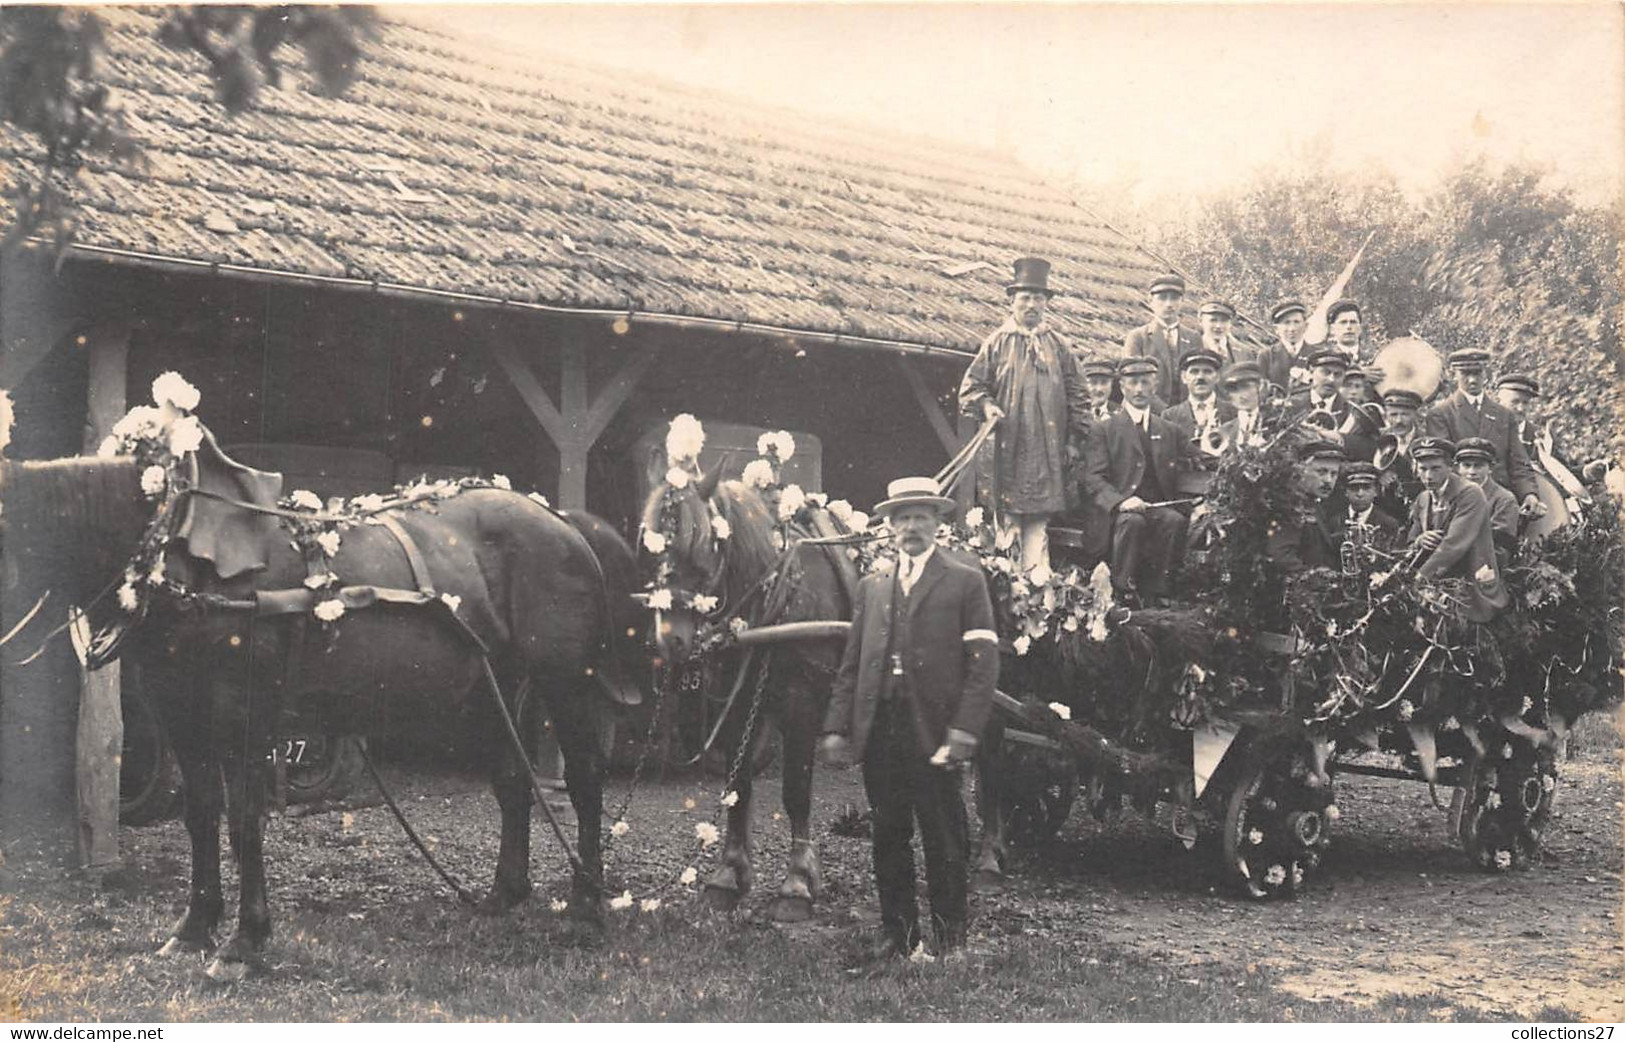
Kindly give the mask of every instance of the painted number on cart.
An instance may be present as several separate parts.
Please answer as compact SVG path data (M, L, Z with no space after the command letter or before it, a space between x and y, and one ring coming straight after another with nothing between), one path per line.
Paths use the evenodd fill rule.
M281 744L273 748L271 756L272 763L285 762L296 764L302 764L307 747L307 739L285 739Z

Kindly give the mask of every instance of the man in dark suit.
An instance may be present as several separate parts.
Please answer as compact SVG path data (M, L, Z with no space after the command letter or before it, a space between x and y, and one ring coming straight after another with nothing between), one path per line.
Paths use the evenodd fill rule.
M1225 444L1235 447L1245 446L1260 447L1268 442L1277 418L1263 400L1264 372L1257 362L1244 361L1224 369L1223 382L1236 415L1219 426Z
M1485 438L1495 446L1497 457L1493 475L1497 483L1510 490L1519 502L1521 513L1536 516L1544 514L1546 509L1539 499L1528 455L1518 437L1513 417L1504 407L1486 395L1484 371L1490 359L1489 352L1478 349L1464 349L1451 352L1448 361L1457 381L1457 390L1449 398L1437 403L1424 416L1424 429L1428 435L1456 442L1466 438Z
M1306 306L1295 298L1278 303L1271 311L1271 319L1278 340L1261 359L1267 379L1289 393L1301 386L1306 386L1308 378L1307 357L1310 351L1303 342L1307 316Z
M1169 592L1172 571L1182 557L1187 520L1177 508L1155 505L1175 497L1179 474L1190 446L1172 424L1149 411L1158 371L1150 359L1129 358L1118 367L1124 406L1107 421L1092 425L1085 447L1083 486L1091 522L1109 533L1112 580L1127 601L1160 599Z
M998 672L998 640L987 586L981 571L935 551L935 532L956 507L930 478L906 478L890 483L887 499L874 508L891 522L898 551L896 567L868 576L859 585L852 624L824 724L823 753L832 762L862 761L864 785L872 810L873 853L886 954L909 955L921 945L912 844L914 821L918 820L924 850L932 920L939 955L963 948L967 915L967 823L958 770L972 758L989 716Z
M1361 345L1360 340L1363 329L1363 317L1358 302L1343 297L1329 306L1327 314L1327 340L1323 346L1338 349L1352 367L1361 363Z
M1160 416L1180 430L1183 437L1189 441L1200 431L1218 427L1235 416L1235 409L1230 403L1220 400L1217 394L1217 379L1222 364L1221 357L1204 346L1186 352L1179 360L1179 376L1186 393L1183 401L1163 411Z
M1179 320L1181 304L1185 293L1185 281L1181 276L1170 273L1154 279L1149 290L1149 305L1154 317L1150 322L1129 332L1124 343L1123 358L1151 358L1159 365L1158 380L1154 391L1155 401L1168 405L1176 403L1182 390L1175 378L1177 361L1187 351L1200 346L1201 337L1198 333L1181 325Z
M1496 453L1495 446L1485 438L1466 438L1457 444L1454 457L1457 472L1468 481L1479 486L1483 490L1489 507L1492 536L1496 549L1502 554L1509 553L1516 547L1519 535L1520 517L1518 505L1510 492L1495 482L1492 475Z
M1348 368L1347 356L1336 348L1323 346L1310 353L1308 360L1310 383L1308 387L1292 395L1287 410L1287 420L1299 420L1309 413L1321 412L1330 416L1333 422L1331 430L1339 429L1348 415L1349 403L1341 394L1342 379Z
M1234 307L1226 301L1210 298L1201 305L1198 315L1201 331L1202 345L1221 359L1222 364L1229 365L1242 361L1256 361L1256 351L1238 342L1233 337L1233 325L1236 315Z
M1341 541L1333 522L1334 495L1344 458L1342 447L1330 440L1312 439L1298 446L1300 484L1309 502L1301 516L1273 518L1265 549L1266 560L1283 574L1295 574L1313 568L1338 566Z
M1113 399L1116 388L1116 361L1108 359L1090 359L1079 364L1079 374L1083 381L1087 392L1091 420L1096 422L1105 421L1118 406Z
M1412 508L1408 535L1418 575L1427 579L1459 578L1467 581L1468 605L1465 614L1472 621L1487 622L1509 604L1509 597L1497 567L1488 502L1482 490L1451 470L1456 446L1447 439L1424 437L1413 442L1412 454L1425 487Z
M1379 437L1379 455L1383 438L1392 438L1393 450L1380 464L1379 499L1385 511L1397 518L1408 518L1411 505L1423 488L1410 454L1411 443L1420 435L1420 413L1424 403L1421 395L1413 390L1393 388L1383 393L1382 401L1385 426ZM1379 462L1375 455L1371 462Z
M1400 521L1377 505L1379 471L1373 463L1352 459L1342 468L1343 508L1331 514L1331 535L1335 545L1351 540L1388 552L1401 541L1401 525Z

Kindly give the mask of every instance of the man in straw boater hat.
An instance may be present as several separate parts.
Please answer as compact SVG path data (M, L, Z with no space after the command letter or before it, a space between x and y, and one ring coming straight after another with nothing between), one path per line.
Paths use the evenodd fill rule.
M1088 434L1090 409L1088 395L1068 343L1043 320L1053 292L1048 286L1049 262L1031 257L1015 260L1013 281L1006 287L1011 313L1003 325L986 339L963 377L959 391L960 410L979 421L999 421L990 446L979 461L980 485L990 493L994 512L1019 529L1023 571L1049 563L1047 528L1050 516L1066 510L1068 435L1080 440Z
M1465 613L1471 621L1486 622L1510 603L1497 566L1489 504L1483 490L1451 469L1457 447L1447 439L1428 436L1415 439L1410 450L1425 487L1411 508L1408 538L1417 574L1426 579L1459 578L1468 580L1468 602Z
M1431 436L1457 442L1467 438L1482 438L1491 442L1497 452L1493 475L1497 483L1511 491L1519 502L1521 514L1542 516L1547 510L1539 498L1528 454L1519 438L1513 414L1486 394L1485 371L1491 359L1490 353L1484 349L1467 348L1453 351L1448 355L1448 364L1456 379L1458 389L1443 401L1435 403L1424 416L1424 430Z
M961 948L965 942L968 833L959 769L972 758L989 716L1000 664L992 604L981 571L936 551L935 533L956 507L954 501L941 496L935 480L921 477L890 482L887 498L874 509L889 520L898 552L896 567L864 577L859 586L852 623L824 723L823 754L831 763L859 760L872 813L874 870L881 903L883 933L881 954L911 955L921 943L912 848L913 824L918 821L924 850L934 938L939 954Z
M1159 368L1153 408L1159 411L1166 405L1175 403L1181 391L1176 375L1176 364L1185 353L1201 346L1201 334L1180 324L1180 309L1186 289L1185 279L1174 273L1167 273L1154 279L1149 286L1147 298L1153 317L1146 325L1131 330L1126 336L1123 347L1123 358L1153 358Z

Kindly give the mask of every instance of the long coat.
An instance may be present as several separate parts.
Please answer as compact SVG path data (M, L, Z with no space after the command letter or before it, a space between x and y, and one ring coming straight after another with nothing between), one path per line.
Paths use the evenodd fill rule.
M1502 406L1487 395L1482 398L1480 410L1474 410L1460 390L1425 412L1423 426L1427 434L1457 442L1470 437L1486 438L1495 446L1496 454L1492 475L1495 481L1512 492L1519 502L1537 491L1529 457L1519 437L1514 417Z
M985 341L962 379L958 395L962 412L980 421L984 402L992 400L1006 413L978 464L980 487L990 490L997 510L1021 514L1054 514L1066 509L1066 447L1069 434L1081 439L1088 433L1090 411L1086 388L1066 341L1043 324L1031 334L1009 321Z
M1168 405L1175 404L1185 396L1185 389L1178 378L1177 361L1185 352L1201 347L1201 333L1179 325L1177 346L1171 345L1162 325L1154 319L1145 325L1131 330L1125 338L1123 350L1124 358L1145 357L1154 359L1159 365L1157 398Z
M1436 530L1444 533L1440 545L1419 564L1418 574L1425 578L1466 578L1473 593L1473 603L1468 610L1468 617L1477 621L1486 621L1509 603L1508 593L1498 571L1493 541L1490 506L1482 488L1451 472L1439 492L1425 488L1412 506L1409 539L1414 542L1425 530ZM1487 581L1475 581L1481 569L1487 567L1494 578Z
M981 571L948 558L939 548L932 554L907 597L897 605L897 627L893 629L894 599L904 597L895 570L869 575L860 583L851 627L822 731L847 737L856 756L862 759L889 670L888 652L901 656L905 675L898 694L912 705L920 754L928 756L944 743L951 728L980 737L990 714L1000 663L992 604Z

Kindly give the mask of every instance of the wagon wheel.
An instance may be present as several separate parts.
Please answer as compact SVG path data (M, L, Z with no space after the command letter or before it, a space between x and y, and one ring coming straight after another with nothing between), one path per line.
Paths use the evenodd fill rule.
M1503 871L1527 867L1538 857L1541 837L1551 813L1556 791L1555 757L1551 749L1537 748L1524 739L1509 736L1485 758L1474 757L1462 785L1456 789L1451 808L1452 820L1462 847L1474 864L1484 871Z
M1261 900L1295 895L1307 875L1319 866L1322 853L1329 844L1329 817L1326 811L1332 798L1328 787L1312 788L1305 782L1311 771L1302 753L1277 753L1259 757L1244 770L1228 799L1222 836L1222 852L1225 869L1248 896Z
M129 679L122 687L121 703L124 729L120 763L120 789L119 818L123 825L142 825L166 819L174 813L181 794L181 783L177 764L165 730L154 706L141 692L132 668L126 675Z
M1012 836L1020 842L1036 845L1054 837L1066 822L1078 792L1079 780L1076 766L1069 758L1053 757L1052 762L1027 764L1018 777L1013 774L1005 788L1003 814Z
M361 743L364 739L354 736L335 736L313 735L306 739L300 761L287 766L287 802L291 804L308 803L341 798L347 794L363 769Z

